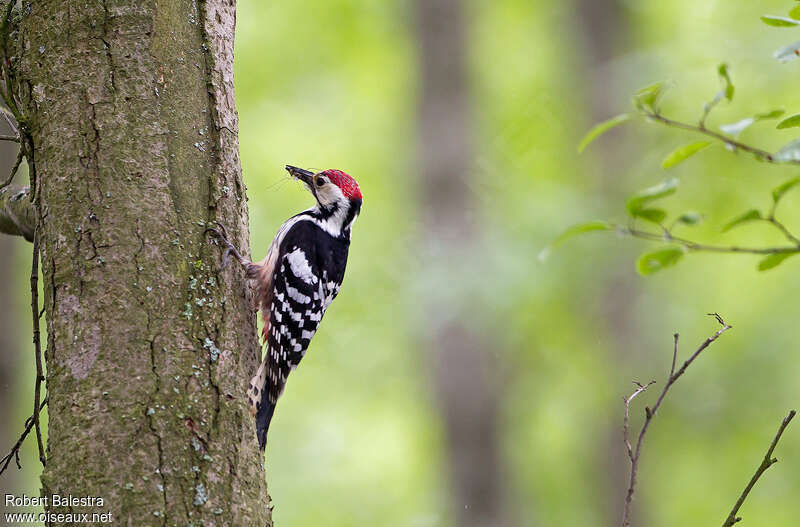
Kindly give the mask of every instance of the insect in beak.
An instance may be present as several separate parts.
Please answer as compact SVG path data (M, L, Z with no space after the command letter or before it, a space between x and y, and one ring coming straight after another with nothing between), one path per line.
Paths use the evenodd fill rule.
M313 178L314 174L307 170L303 169L290 165L286 165L286 169L292 177L300 180L311 188L313 188Z

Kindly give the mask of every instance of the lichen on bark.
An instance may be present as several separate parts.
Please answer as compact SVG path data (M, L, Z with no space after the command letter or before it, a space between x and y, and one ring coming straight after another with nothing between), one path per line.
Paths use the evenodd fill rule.
M271 517L262 461L244 403L244 385L260 357L252 302L240 269L218 270L218 250L203 235L206 227L219 220L240 247L248 248L247 205L239 162L232 68L235 1L50 0L22 5L16 43L15 69L35 158L48 343L46 352L49 405L48 463L42 476L43 494L102 496L116 523L135 525L271 525ZM66 512L52 505L47 512Z

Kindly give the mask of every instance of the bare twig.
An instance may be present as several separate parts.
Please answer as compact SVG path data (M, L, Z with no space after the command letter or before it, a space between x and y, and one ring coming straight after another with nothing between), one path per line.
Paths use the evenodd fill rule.
M16 462L18 468L21 468L19 457L19 450L30 432L35 429L39 458L43 466L47 463L41 431L40 412L48 402L49 396L41 401L41 385L44 380L42 362L40 337L38 297L38 275L39 245L38 233L34 232L33 241L33 257L30 280L31 294L31 307L33 327L33 339L36 367L36 376L34 388L34 406L32 415L25 421L25 429L7 455L0 460L0 475L6 470L12 459Z
M628 418L630 401L636 396L644 391L651 383L645 386L640 385L632 395L625 399L625 416L623 428L626 449L631 462L631 468L628 488L626 494L623 510L622 527L630 527L630 508L635 493L636 481L643 442L648 429L659 408L671 386L677 381L700 354L723 333L732 327L724 322L721 316L716 313L709 314L715 317L722 327L713 335L705 340L698 348L683 364L676 372L679 334L674 334L673 356L670 371L666 382L653 407L645 407L645 419L636 441L636 448L632 449L628 436Z
M19 451L27 436L34 427L33 415L32 415L26 419L24 430L17 441L12 447L8 454L1 459L0 460L0 475L5 471L12 460L15 460L18 469L22 469L19 458ZM46 397L41 403L39 407L40 412L48 403L49 397Z
M44 380L42 364L39 319L38 290L39 237L38 232L35 230L33 242L33 255L30 280L31 294L31 307L33 327L33 340L35 356L36 372L36 376L34 388L34 402L32 418L36 433L37 443L40 462L45 466L46 464L46 458L43 443L39 415L41 392L41 385Z
M16 135L0 135L0 140L20 142L20 148L15 162L8 177L0 186L0 196L5 195L6 188L13 180L24 157L29 160L31 187L29 194L33 204L36 194L36 174L33 162L33 149L29 132L25 132L25 121L15 95L16 82L9 57L9 36L11 32L11 16L16 2L12 0L7 3L4 15L0 21L0 95L7 108L0 107L0 111ZM33 412L31 416L26 422L25 430L9 454L1 462L0 474L4 471L13 457L19 467L19 449L31 429L35 429L39 456L42 466L46 464L46 458L42 435L40 419L40 411L46 401L41 403L41 385L44 380L40 336L38 291L39 241L35 222L32 230L33 254L30 279L31 297L31 309L33 325L33 338L36 366ZM3 232L14 231L8 228L8 219L23 236L26 232L16 217L2 218ZM12 200L22 194L15 194ZM21 126L15 125L14 120Z
M775 218L774 214L767 218L765 220L776 228L792 243L800 247L800 239L790 232L788 228L781 222Z
M623 424L623 436L629 458L633 461L634 457L631 445L629 439L629 410L631 401L637 396L646 390L657 381L651 381L645 385L643 385L637 381L632 382L638 387L629 397L623 397L625 404L625 412Z
M718 313L709 313L708 316L714 316L718 322L722 327L713 335L705 340L695 352L686 360L678 371L671 374L667 384L664 388L652 411L653 416L660 405L669 388L686 370L699 355L703 351L723 333L733 327L726 323ZM677 343L678 335L675 334L675 346L673 363L677 354Z
M791 410L783 420L766 453L761 463L758 467L745 488L737 500L733 508L723 524L723 527L731 527L743 518L735 516L746 499L748 495L763 473L775 463L779 460L772 457L773 452L777 445L783 433L796 414L795 410Z

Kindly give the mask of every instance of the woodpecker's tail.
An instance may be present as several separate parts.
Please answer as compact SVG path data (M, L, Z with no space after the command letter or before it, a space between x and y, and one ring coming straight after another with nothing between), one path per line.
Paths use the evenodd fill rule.
M259 409L256 418L257 435L260 449L264 452L266 443L268 429L276 406L265 400L263 405Z
M267 361L265 360L260 366L255 376L251 380L247 392L250 414L256 419L257 434L259 445L262 451L265 449L266 437L270 422L274 412L275 404L269 401L269 390L267 386Z

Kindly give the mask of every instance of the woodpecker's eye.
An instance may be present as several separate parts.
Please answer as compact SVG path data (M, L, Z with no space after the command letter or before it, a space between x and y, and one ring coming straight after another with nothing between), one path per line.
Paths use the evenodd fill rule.
M322 178L321 177L316 179L316 183L317 187L322 187L327 182Z

